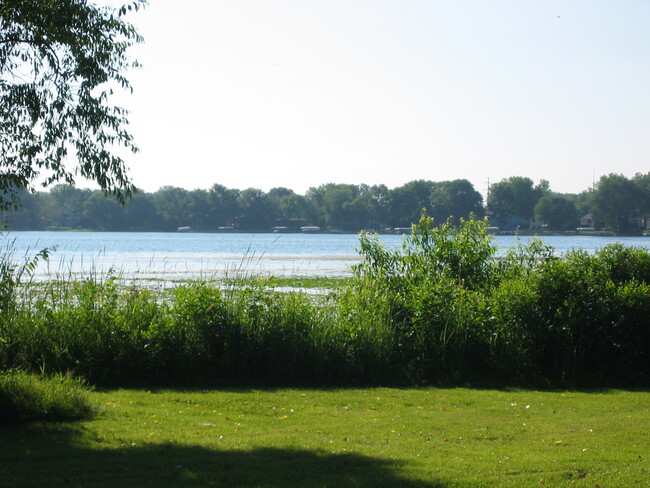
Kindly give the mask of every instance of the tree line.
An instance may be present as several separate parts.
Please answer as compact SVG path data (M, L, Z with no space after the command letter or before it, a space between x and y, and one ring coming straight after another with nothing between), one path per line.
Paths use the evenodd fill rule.
M611 230L618 233L636 233L646 228L650 211L650 172L629 178L618 174L603 176L593 187L578 194L561 194L552 191L547 181L543 180L536 184L529 178L516 176L504 179L490 186L487 202L469 181L463 179L448 181L415 180L392 189L384 185L346 184L327 183L310 189L303 195L283 187L273 188L267 192L254 188L239 190L215 184L208 189L189 190L167 185L152 193L138 191L124 206L99 190L82 189L67 185L56 185L47 192L30 193L24 189L19 191L21 209L4 211L2 217L11 230L86 229L105 231L173 231L185 227L200 232L212 232L221 230L266 231L276 228L297 232L302 226L316 226L329 231L356 232L363 230L381 231L402 227L407 228L418 221L422 208L439 224L451 218L457 221L472 214L477 218L488 217L490 224L504 230L547 229L555 231L574 230L582 225L581 218L589 216L587 227Z

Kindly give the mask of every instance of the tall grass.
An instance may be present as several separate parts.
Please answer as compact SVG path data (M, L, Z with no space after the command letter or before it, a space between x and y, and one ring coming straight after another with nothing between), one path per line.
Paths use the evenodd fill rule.
M37 285L29 282L29 266L24 272L5 255L0 287L0 370L14 368L51 373L72 373L99 385L222 385L241 384L280 385L403 384L579 386L647 386L650 382L650 252L614 244L592 255L577 250L560 257L538 241L519 244L499 259L485 222L470 218L455 226L449 222L435 227L425 215L399 248L386 249L373 235L360 236L361 263L354 268L354 278L329 296L319 297L274 291L254 276L236 278L223 288L201 281L181 284L164 295L150 289L127 285L116 274L94 275L84 280L55 280Z
M0 372L0 424L24 422L38 420L52 420L56 421L88 419L94 415L95 411L89 397L89 390L83 381L63 375L56 375L49 377L44 377L15 370Z

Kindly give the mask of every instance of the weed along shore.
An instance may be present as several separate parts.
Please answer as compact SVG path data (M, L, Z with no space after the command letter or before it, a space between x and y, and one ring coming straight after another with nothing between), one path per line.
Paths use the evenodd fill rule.
M614 243L592 254L575 249L560 255L539 240L517 245L499 257L485 222L472 219L435 227L425 215L400 247L386 247L375 235L361 234L359 244L360 259L349 279L249 277L220 282L187 281L170 288L127 286L113 274L70 280L32 281L30 276L47 252L17 263L7 253L0 264L0 486L222 486L498 487L540 486L615 487L644 486L650 478L648 461L650 412L649 381L650 251Z
M287 278L244 278L217 285L204 281L189 281L165 290L139 286L124 287L114 275L34 283L28 278L45 252L24 263L14 263L8 256L1 264L0 367L50 374L71 372L96 386L214 386L233 385L300 386L385 385L458 385L560 388L647 387L650 382L650 329L646 326L650 311L650 251L614 244L590 254L576 249L560 255L538 240L516 245L498 258L485 222L473 219L434 227L425 215L412 235L406 237L400 247L386 248L376 236L362 233L359 244L361 259L348 280L303 278L304 288L323 285L328 291L316 295L290 290Z

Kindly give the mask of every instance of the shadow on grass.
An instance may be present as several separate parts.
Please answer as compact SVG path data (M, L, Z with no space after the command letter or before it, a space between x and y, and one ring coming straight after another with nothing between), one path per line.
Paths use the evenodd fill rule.
M411 481L400 475L401 463L378 459L351 453L334 453L293 449L260 448L249 450L222 450L170 443L164 444L132 445L126 441L121 448L101 448L101 439L96 439L88 446L88 433L84 434L81 427L61 425L33 425L0 428L0 486L23 487L157 487L203 487L207 486L252 488L257 487L279 488L283 487L346 487L369 488L391 487L414 488L444 488L444 483L434 481Z

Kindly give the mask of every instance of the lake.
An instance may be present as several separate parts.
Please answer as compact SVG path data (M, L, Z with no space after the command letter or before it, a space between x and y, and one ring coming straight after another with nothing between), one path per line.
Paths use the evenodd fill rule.
M64 278L83 276L91 273L106 274L112 269L125 276L133 278L170 280L197 278L209 279L235 275L239 273L284 276L350 276L349 267L358 262L358 236L354 234L270 234L236 233L209 234L195 233L122 233L100 232L11 232L2 234L0 238L4 249L11 249L15 260L19 262L26 256L32 256L42 248L56 246L56 251L52 253L49 262L40 264L36 273L37 280L55 276ZM582 248L591 253L614 242L650 249L650 237L558 236L544 236L543 241L561 253L573 248ZM502 253L516 243L517 237L497 235L493 240ZM380 239L388 246L399 246L403 238L399 235L381 235ZM527 243L528 236L518 238Z

